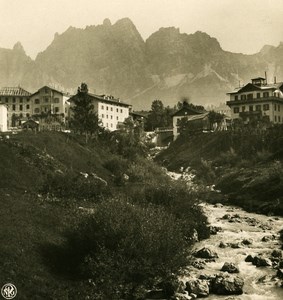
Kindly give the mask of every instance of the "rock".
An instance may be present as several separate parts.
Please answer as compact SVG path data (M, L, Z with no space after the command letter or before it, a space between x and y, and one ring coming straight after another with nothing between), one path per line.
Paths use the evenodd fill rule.
M207 297L209 294L209 286L207 281L206 280L196 279L191 279L186 282L186 289L192 297L192 294L196 294L198 298L199 297Z
M191 239L193 242L198 242L199 241L198 234L197 230L195 229L193 229L193 233Z
M277 258L281 258L282 256L282 251L280 250L274 249L271 254L273 257Z
M283 279L283 269L280 269L280 267L277 271L276 276L280 278L281 279Z
M252 255L248 255L245 259L245 262L253 262L254 258Z
M192 297L187 294L189 293L183 293L185 294L181 293L176 293L173 298L175 300L189 300L193 299Z
M231 273L239 273L239 267L237 266L233 263L225 262L221 269L221 271Z
M218 295L225 295L242 294L243 292L244 280L239 276L233 276L229 274L225 273L224 274L218 275L216 277L214 281L212 282L211 291L212 292Z
M250 245L254 242L250 239L244 239L241 243L244 245Z
M220 248L226 248L230 246L230 244L228 243L224 243L222 240L219 245Z
M243 244L242 246L241 242L235 242L237 243L232 243L231 242L230 247L235 249L242 248Z
M195 256L195 257L208 259L213 258L218 258L218 257L217 253L214 252L210 249L205 247L199 250L194 254Z
M213 206L217 208L222 208L223 206L223 204L219 203L217 203Z
M271 241L275 239L275 236L273 235L269 235L271 236L264 236L262 239L263 242L267 242Z
M190 294L191 298L192 299L196 299L197 297L197 295L193 293Z
M226 214L221 218L225 220L230 220L231 219L231 215L230 214Z
M195 268L201 270L199 269L204 269L206 265L206 263L204 261L200 260L196 260L192 262L192 266Z
M272 263L270 259L258 256L254 257L254 258L252 263L258 267L272 266Z
M201 274L200 274L198 278L204 280L210 281L215 279L216 275Z
M222 231L222 228L217 226L211 226L209 227L210 233L211 235L215 235L219 232Z

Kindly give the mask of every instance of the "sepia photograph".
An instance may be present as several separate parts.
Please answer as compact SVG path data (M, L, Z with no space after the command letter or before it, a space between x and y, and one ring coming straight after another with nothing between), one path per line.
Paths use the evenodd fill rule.
M0 0L0 299L31 300L188 300L203 298L210 300L283 300L283 0L4 0Z

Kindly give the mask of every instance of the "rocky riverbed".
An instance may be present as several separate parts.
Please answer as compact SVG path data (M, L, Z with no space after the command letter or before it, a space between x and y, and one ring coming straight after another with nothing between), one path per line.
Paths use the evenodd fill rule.
M246 212L239 208L232 207L219 204L213 205L203 203L203 207L209 219L212 234L210 238L196 243L193 250L192 265L185 270L185 274L181 279L184 285L180 289L180 294L177 294L176 299L190 299L204 297L208 299L267 300L283 299L283 291L282 282L283 274L280 269L283 269L282 246L279 237L279 232L283 227L283 218L256 214Z

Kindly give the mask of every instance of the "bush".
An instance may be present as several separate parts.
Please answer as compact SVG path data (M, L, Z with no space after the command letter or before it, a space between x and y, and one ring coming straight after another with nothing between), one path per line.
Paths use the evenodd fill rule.
M94 199L104 194L109 194L110 192L107 186L107 182L93 174L91 174L85 177L81 174L68 173L66 174L58 174L56 173L48 176L40 191L45 194L49 194L56 197L60 198L83 199Z
M181 222L162 208L151 205L144 207L118 199L112 199L98 205L95 213L91 215L68 236L68 246L65 253L73 261L78 261L81 276L92 280L94 287L95 299L129 299L138 298L144 289L152 287L160 278L165 279L169 277L187 263L186 254L188 247L183 235L183 231ZM81 260L77 259L78 252Z

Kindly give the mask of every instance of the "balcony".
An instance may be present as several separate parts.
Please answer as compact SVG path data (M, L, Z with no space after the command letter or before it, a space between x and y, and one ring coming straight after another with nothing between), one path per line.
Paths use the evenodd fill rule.
M283 98L281 98L273 96L271 96L267 97L255 98L243 100L231 100L226 102L226 103L228 106L233 105L239 104L237 105L244 104L248 104L257 103L274 101L279 102L283 104Z

